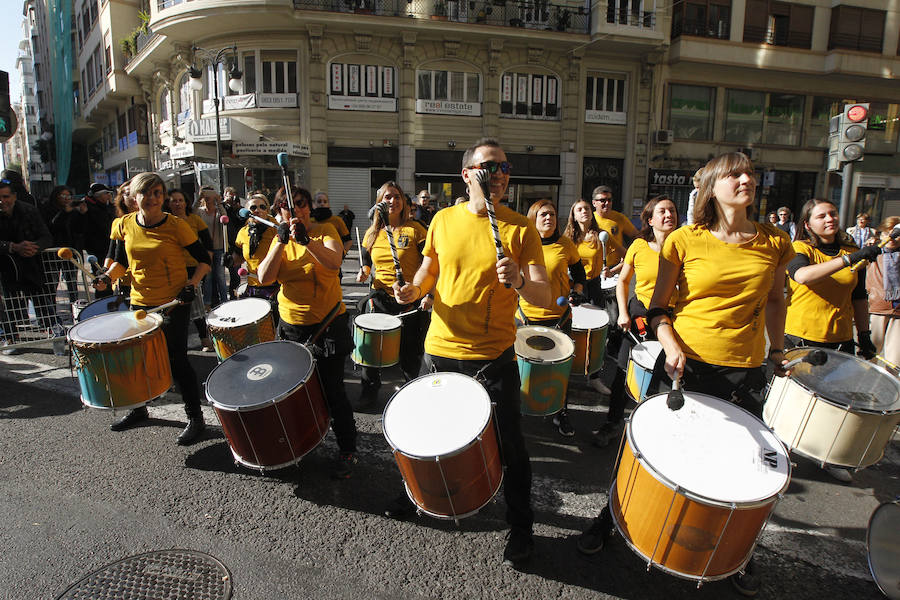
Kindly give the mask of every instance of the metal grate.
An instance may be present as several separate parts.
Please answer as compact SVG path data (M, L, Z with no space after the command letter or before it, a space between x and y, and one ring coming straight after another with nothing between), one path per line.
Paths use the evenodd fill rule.
M108 565L88 575L68 588L57 600L73 600L77 599L92 600L132 600L152 598L163 600L228 600L232 594L231 574L222 562L209 555L195 551L174 549L150 552L126 558Z

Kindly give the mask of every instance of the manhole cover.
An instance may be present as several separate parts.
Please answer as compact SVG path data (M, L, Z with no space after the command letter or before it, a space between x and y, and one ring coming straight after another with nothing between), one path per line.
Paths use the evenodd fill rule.
M132 556L110 564L88 575L68 588L57 600L83 599L88 600L132 600L152 598L162 600L228 600L232 594L231 574L219 560L207 554L188 550L163 550Z

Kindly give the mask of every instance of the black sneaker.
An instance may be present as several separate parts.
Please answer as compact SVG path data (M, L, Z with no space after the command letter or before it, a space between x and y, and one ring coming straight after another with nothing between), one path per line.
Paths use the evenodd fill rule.
M384 515L387 517L399 520L403 520L411 516L415 511L415 506L410 500L407 495L404 493L392 501L384 511Z
M592 435L592 443L594 446L602 448L607 446L613 440L621 436L622 428L623 424L621 420L614 422L606 422Z
M507 543L504 550L503 557L503 565L508 566L517 567L529 561L533 552L534 544L532 533L522 528L514 527L507 534Z
M601 516L597 516L587 530L580 535L576 542L577 549L583 554L588 555L596 554L602 550L610 533L610 525Z
M574 437L575 431L569 420L567 410L564 409L554 416L552 421L555 426L557 426L560 434L565 437Z
M354 466L359 461L354 452L339 452L336 466L332 473L332 477L336 479L349 479L352 475Z
M132 410L124 416L110 425L110 429L113 431L123 431L149 418L148 410L146 406L142 406Z
M729 577L731 583L737 592L742 595L748 597L754 597L758 593L761 583L759 577L753 573L752 564L749 562L743 573L739 572Z

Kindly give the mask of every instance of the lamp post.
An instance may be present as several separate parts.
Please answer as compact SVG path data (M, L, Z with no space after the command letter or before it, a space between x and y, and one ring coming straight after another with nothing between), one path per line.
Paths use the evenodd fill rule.
M213 86L215 114L216 138L216 153L219 181L220 202L224 197L224 169L222 156L219 106L218 65L223 64L227 54L231 53L232 62L229 72L230 77L227 86L234 92L240 92L242 73L238 67L236 45L218 50L207 50L197 46L192 46L192 51L194 58L199 54L201 59L211 66L213 71ZM190 88L196 91L202 90L202 73L192 62L190 69Z

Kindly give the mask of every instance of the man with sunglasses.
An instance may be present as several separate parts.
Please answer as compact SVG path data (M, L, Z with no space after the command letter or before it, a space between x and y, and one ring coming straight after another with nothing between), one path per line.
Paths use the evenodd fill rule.
M514 316L519 296L536 306L549 306L551 302L540 237L534 225L525 217L501 204L509 182L510 167L505 152L495 139L483 138L467 149L463 157L462 178L468 187L469 201L440 211L435 215L427 234L422 263L413 280L402 287L394 283L395 296L402 305L416 302L436 285L432 318L425 342L425 363L434 371L450 371L472 376L482 383L496 407L496 415L506 468L504 490L507 507L507 520L511 527L503 556L503 564L518 566L529 559L533 551L530 462L520 425L520 380L513 346L516 338ZM498 259L484 192L479 179L488 174L487 187L493 202L504 258Z

